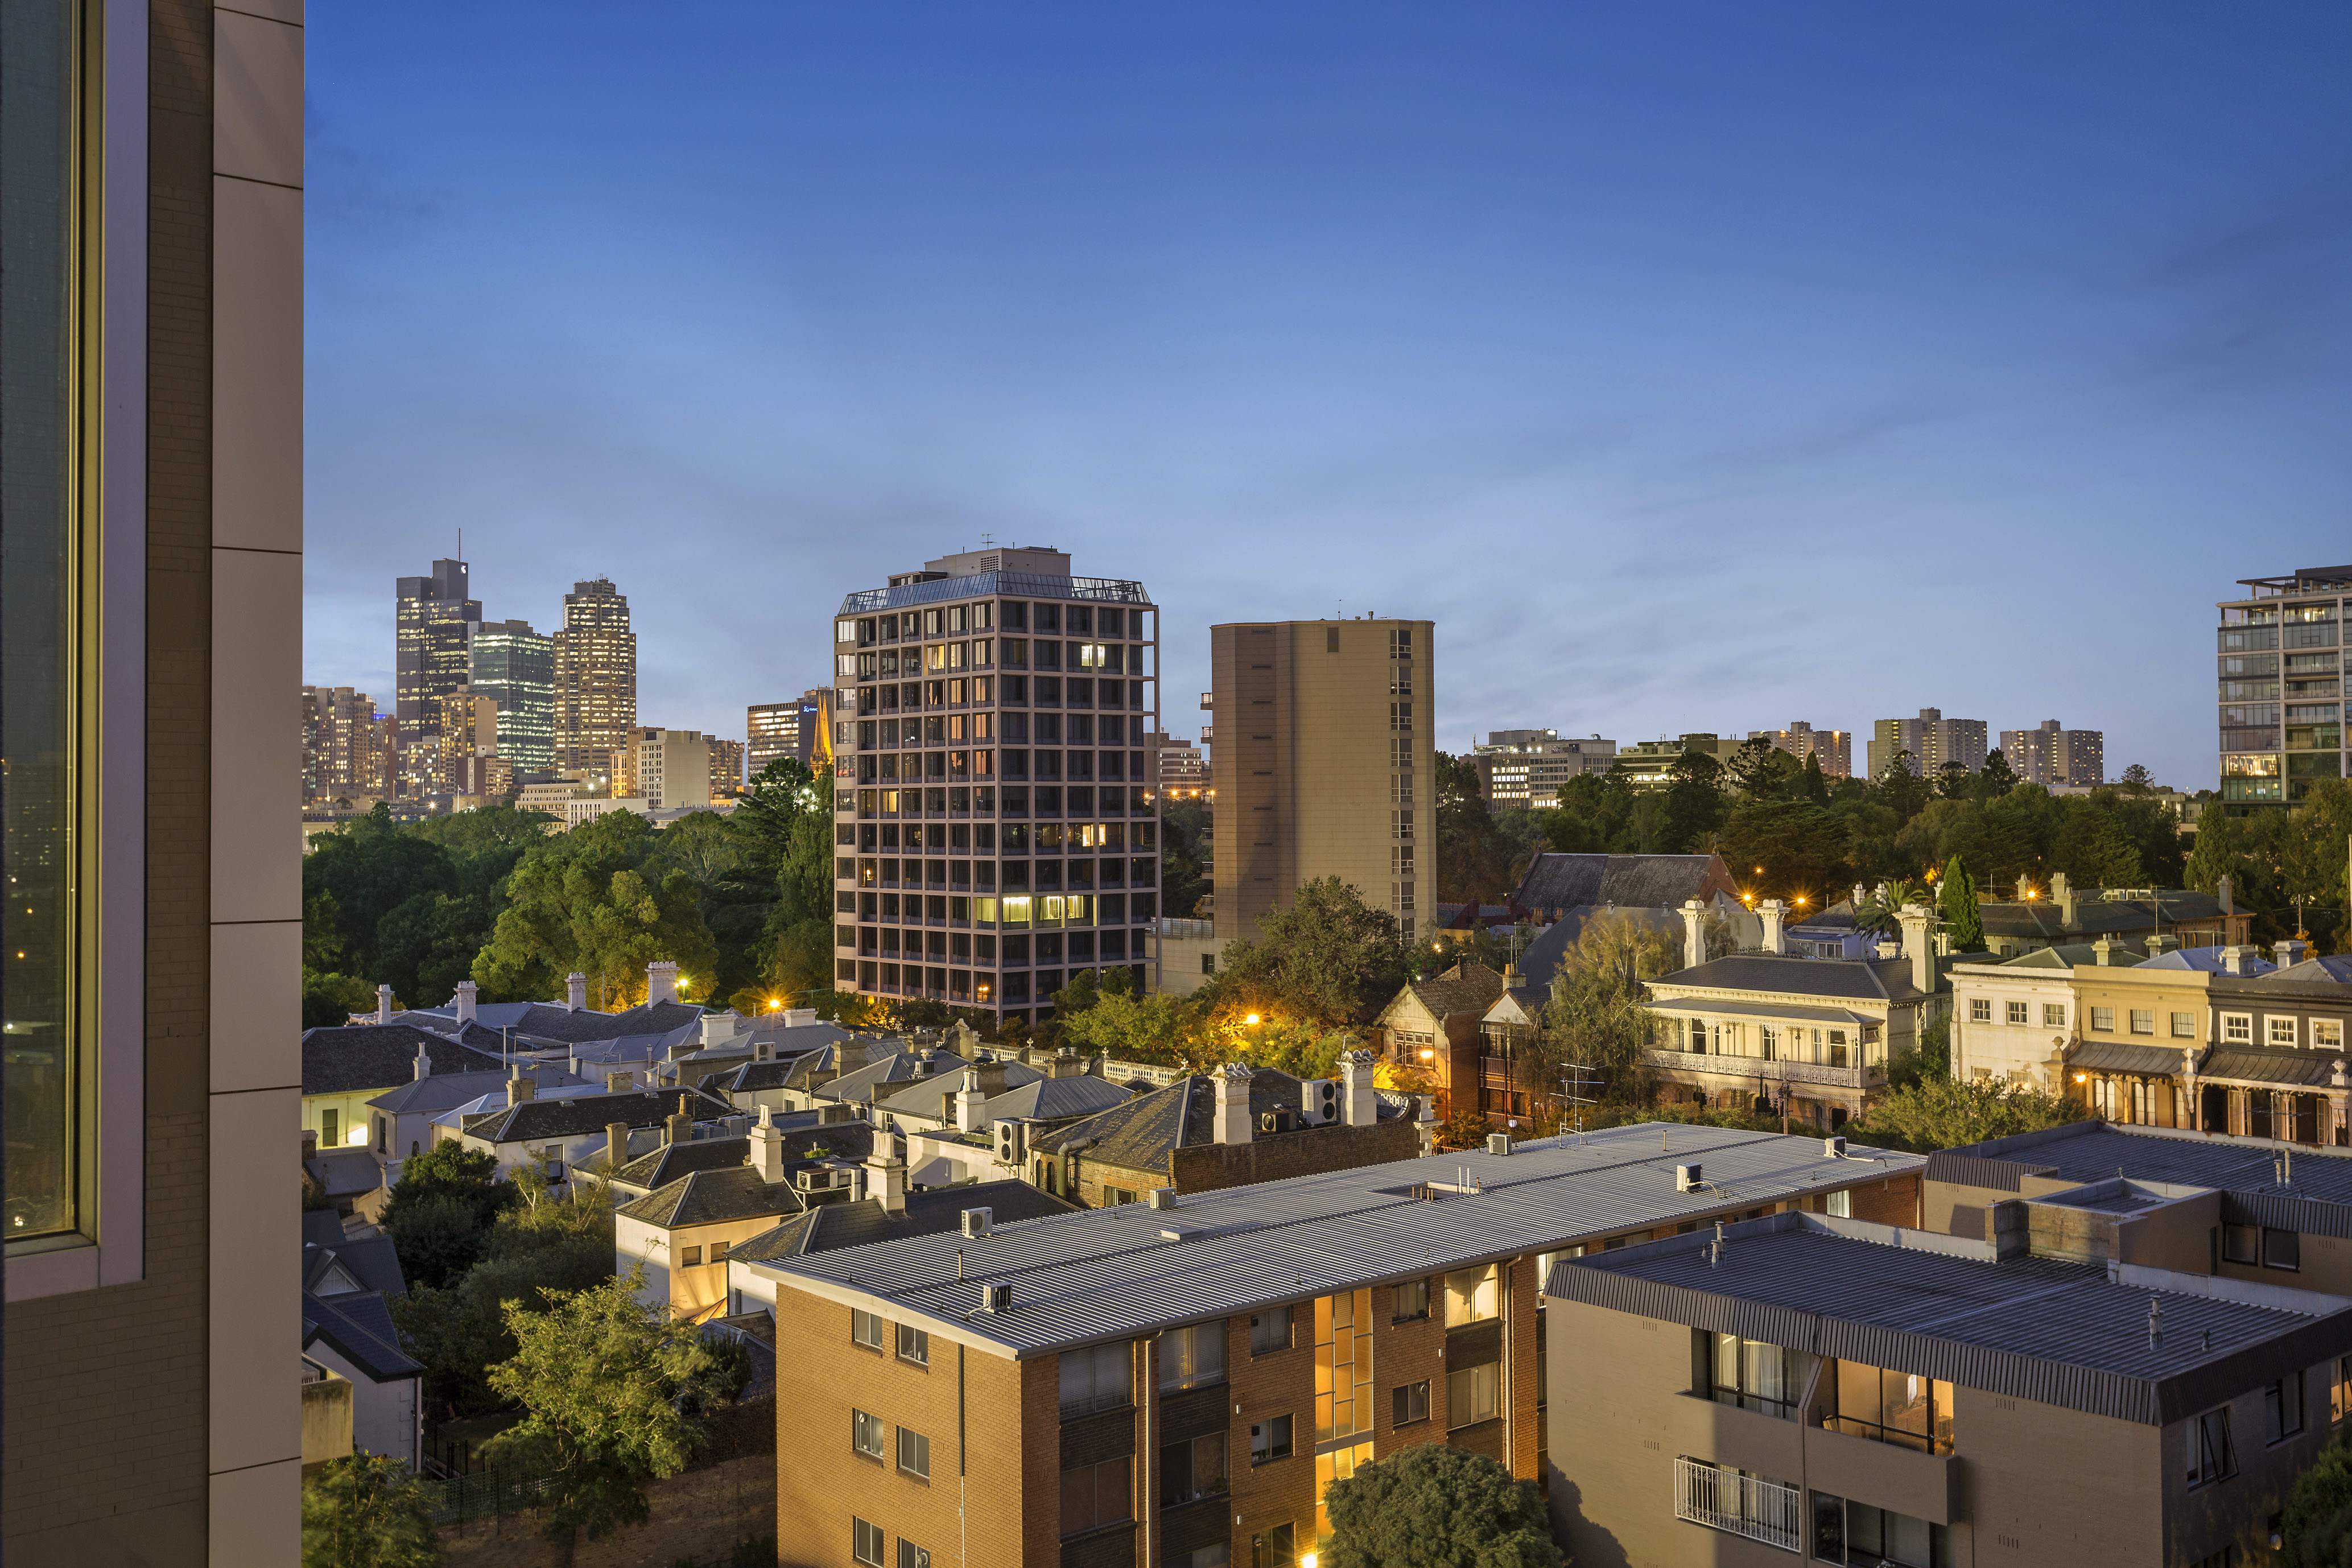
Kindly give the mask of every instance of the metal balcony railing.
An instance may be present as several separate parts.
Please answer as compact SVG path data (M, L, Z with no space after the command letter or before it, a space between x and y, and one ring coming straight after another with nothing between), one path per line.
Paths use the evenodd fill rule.
M1675 1511L1678 1518L1786 1551L1800 1552L1801 1547L1801 1493L1799 1488L1746 1476L1683 1457L1675 1460Z

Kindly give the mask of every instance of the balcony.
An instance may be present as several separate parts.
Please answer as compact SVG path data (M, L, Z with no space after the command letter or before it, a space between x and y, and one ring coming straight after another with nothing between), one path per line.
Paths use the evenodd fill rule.
M1675 1459L1675 1513L1680 1519L1791 1552L1801 1551L1802 1514L1801 1489L1739 1474L1685 1458Z
M1796 1062L1751 1057L1651 1049L1643 1052L1643 1062L1656 1070L1704 1074L1760 1082L1817 1085L1859 1090L1884 1085L1884 1065L1838 1066Z

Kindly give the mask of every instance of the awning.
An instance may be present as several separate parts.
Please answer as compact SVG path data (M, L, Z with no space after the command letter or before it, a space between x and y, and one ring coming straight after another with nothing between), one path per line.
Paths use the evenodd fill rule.
M1680 997L1646 1004L1652 1013L1726 1017L1748 1017L1795 1022L1836 1024L1844 1026L1880 1025L1882 1018L1841 1009L1747 1002L1714 1001L1700 997Z
M2067 1067L2105 1072L2155 1076L2179 1075L2184 1070L2185 1054L2180 1048L2143 1046L2118 1042L2089 1042L2077 1047L2067 1059Z
M2323 1089L2330 1087L2336 1058L2333 1053L2216 1047L2200 1068L2199 1077L2207 1079Z

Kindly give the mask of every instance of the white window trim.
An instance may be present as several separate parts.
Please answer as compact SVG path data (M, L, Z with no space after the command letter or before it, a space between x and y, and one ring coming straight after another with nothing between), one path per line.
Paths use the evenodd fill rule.
M2224 1044L2254 1044L2253 1016L2250 1013L2223 1013L2221 1016L2221 1042ZM2243 1035L2232 1034L2232 1025L2242 1026Z

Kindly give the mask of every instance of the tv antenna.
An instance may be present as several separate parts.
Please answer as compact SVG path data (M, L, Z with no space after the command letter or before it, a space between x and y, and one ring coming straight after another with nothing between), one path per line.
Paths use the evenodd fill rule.
M1564 1092L1562 1098L1569 1109L1574 1133L1580 1144L1583 1141L1582 1112L1585 1106L1597 1106L1600 1102L1597 1095L1587 1095L1586 1089L1599 1090L1601 1084L1597 1070L1590 1064L1571 1062L1560 1065L1564 1079Z

